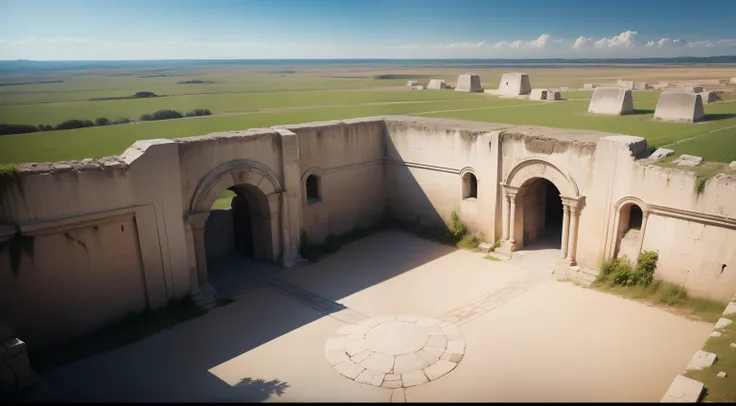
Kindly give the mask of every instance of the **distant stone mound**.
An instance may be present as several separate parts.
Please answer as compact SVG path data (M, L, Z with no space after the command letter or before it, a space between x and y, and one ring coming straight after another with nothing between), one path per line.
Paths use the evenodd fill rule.
M454 91L473 92L483 92L480 79L478 75L472 73L468 73L459 75L457 83Z
M700 92L702 103L706 104L715 102L719 100L721 100L720 99L719 95L715 92L711 91Z
M589 105L588 112L593 114L620 115L629 114L633 112L633 102L631 90L618 87L596 87Z
M431 79L427 87L427 89L439 90L440 89L446 89L447 85L445 81L443 80L435 79Z
M676 92L664 92L660 94L653 118L668 121L682 121L695 122L703 120L705 117L701 95L696 93Z
M511 96L525 95L530 94L531 90L530 80L528 74L522 73L506 73L502 75L499 85L498 94L502 95Z
M530 93L530 95L529 99L532 100L546 100L547 98L548 90L544 89L532 89Z

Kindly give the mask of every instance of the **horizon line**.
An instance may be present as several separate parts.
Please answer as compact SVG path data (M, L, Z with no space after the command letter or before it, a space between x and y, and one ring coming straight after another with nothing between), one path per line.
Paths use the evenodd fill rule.
M538 61L549 60L570 61L593 60L663 60L686 59L704 59L727 58L736 58L736 55L717 55L715 56L687 56L665 57L589 57L573 58L555 57L535 58L531 57L523 58L445 58L441 57L433 58L407 58L385 57L354 57L350 58L328 57L300 58L178 58L156 59L22 59L0 59L0 62L107 62L134 61L138 62L153 61L296 61L329 60L345 61L354 60L415 60L419 61L423 60L432 61L437 60L466 61L484 61L488 60L503 61L538 60Z

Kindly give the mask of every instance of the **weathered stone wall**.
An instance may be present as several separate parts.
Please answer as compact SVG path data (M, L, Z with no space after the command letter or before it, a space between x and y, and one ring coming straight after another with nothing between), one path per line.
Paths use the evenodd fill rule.
M385 201L383 155L384 147L383 131L385 127L382 118L362 119L303 124L284 127L298 135L300 160L299 171L302 191L301 208L301 226L306 233L310 243L321 243L330 234L340 235L357 227L373 225L383 214ZM308 202L305 188L306 180L311 174L319 178L320 200Z
M160 308L173 298L196 292L206 284L206 258L205 227L213 201L228 187L243 187L260 209L269 241L262 241L263 258L289 266L298 260L299 229L314 243L375 222L385 213L409 222L438 226L449 224L455 210L470 229L491 242L504 236L504 227L512 228L518 249L524 249L524 238L535 239L543 219L530 199L515 200L513 228L508 221L511 197L538 178L548 179L556 186L576 223L570 223L570 241L576 241L571 260L581 267L597 268L601 260L616 256L628 206L636 203L645 214L638 243L627 246L629 251L655 250L661 253L657 276L683 285L696 295L729 298L736 288L736 178L722 174L708 181L702 193L695 192L696 177L690 172L655 167L641 159L647 152L643 138L584 131L399 116L391 116L213 134L188 139L139 141L118 157L67 163L22 165L22 191L11 183L0 198L0 241L9 241L18 230L36 241L33 259L24 254L17 277L13 275L7 250L0 253L0 319L6 320L30 346L45 345L77 336L135 310ZM305 183L310 175L319 177L319 199L308 202ZM477 179L477 196L467 196L464 187L471 175Z

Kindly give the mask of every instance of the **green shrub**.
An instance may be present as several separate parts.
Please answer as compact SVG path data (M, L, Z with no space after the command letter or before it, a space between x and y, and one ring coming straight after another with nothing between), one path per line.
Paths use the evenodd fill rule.
M467 227L465 225L460 219L457 213L453 211L451 214L451 220L452 222L449 230L453 237L461 239L468 233Z
M480 243L480 241L477 237L472 234L468 233L468 234L463 235L457 245L460 248L468 249L472 249L477 248Z
M636 267L633 274L634 284L642 286L649 286L653 281L658 259L658 253L653 251L643 251L638 258Z
M658 258L658 253L651 251L643 251L638 258L636 267L632 267L631 263L626 257L609 260L603 262L598 276L596 280L596 283L611 286L631 286L648 287L654 280L654 275Z

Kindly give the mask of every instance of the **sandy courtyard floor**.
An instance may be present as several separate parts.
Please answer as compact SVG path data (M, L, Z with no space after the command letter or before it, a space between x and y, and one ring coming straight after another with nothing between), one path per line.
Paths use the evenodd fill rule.
M359 401L386 402L404 399L409 402L546 401L659 401L676 375L683 371L694 352L702 347L713 325L690 320L629 300L554 280L548 273L515 266L512 262L492 262L477 253L453 249L398 232L383 232L357 242L317 264L280 272L278 283L265 285L239 295L234 303L123 348L48 372L42 377L60 401L328 401ZM400 391L356 382L338 373L326 357L326 342L342 327L371 318L397 314L424 316L457 326L465 343L463 359L445 376ZM393 348L390 342L381 342L384 347Z

